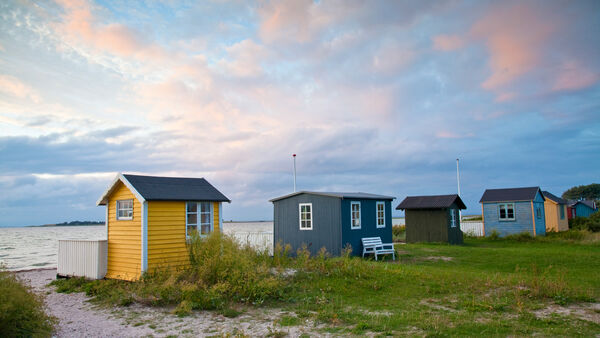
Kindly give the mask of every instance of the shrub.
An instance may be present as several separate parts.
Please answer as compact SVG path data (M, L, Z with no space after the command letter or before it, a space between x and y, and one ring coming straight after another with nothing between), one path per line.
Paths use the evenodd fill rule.
M569 228L579 230L588 230L594 232L600 232L600 211L598 211L588 217L576 217L570 220L569 221Z
M490 234L488 237L490 240L498 240L500 237L500 235L498 231L494 229Z
M396 225L392 226L393 241L401 241L405 240L406 234L406 226L404 225Z
M6 271L0 266L0 337L7 337L51 336L56 320L56 319L46 314L43 309L44 304L42 296L34 293L31 288L21 283L13 273Z
M520 233L508 235L504 238L507 240L512 240L520 242L527 242L535 240L529 232L522 232Z

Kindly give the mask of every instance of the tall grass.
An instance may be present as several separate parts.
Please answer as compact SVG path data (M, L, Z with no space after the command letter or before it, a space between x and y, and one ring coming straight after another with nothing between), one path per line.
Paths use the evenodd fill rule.
M45 313L43 309L44 305L42 296L35 293L27 286L21 283L13 273L6 271L0 266L0 337L47 337L51 336L56 320Z

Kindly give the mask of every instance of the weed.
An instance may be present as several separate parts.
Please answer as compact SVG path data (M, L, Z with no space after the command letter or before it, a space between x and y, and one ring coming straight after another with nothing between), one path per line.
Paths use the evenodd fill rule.
M4 267L0 266L0 337L10 337L51 336L54 326L57 322L55 318L45 314L44 309L43 296L34 293L31 288L21 283L13 273L4 270Z

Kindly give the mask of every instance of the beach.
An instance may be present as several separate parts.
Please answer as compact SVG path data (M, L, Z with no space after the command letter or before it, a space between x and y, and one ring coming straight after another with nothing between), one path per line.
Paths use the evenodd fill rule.
M319 328L310 321L306 322L301 326L280 327L276 324L277 320L286 313L276 308L263 308L241 307L237 310L243 313L234 318L228 318L213 311L194 311L191 315L184 317L179 317L171 313L172 308L164 307L151 307L135 303L126 307L114 307L108 308L95 305L89 302L89 297L82 293L75 293L67 294L55 292L55 288L47 285L56 277L56 269L38 269L16 272L18 277L24 282L32 286L36 292L45 295L46 312L59 320L54 336L61 337L120 337L165 336L191 337L215 335L235 335L266 336L273 332L280 332L292 337L296 337L306 333L313 335L312 330Z

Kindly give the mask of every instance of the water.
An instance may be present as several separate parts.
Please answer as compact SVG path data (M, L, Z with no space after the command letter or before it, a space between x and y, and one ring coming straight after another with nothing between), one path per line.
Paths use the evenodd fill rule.
M0 228L0 264L4 264L9 270L27 270L31 269L56 267L57 263L58 245L58 239L106 239L106 231L104 226L68 226L66 227L31 227L9 228Z
M58 244L58 239L86 239L93 240L106 239L106 227L102 226L77 226L55 227L36 227L0 228L0 264L4 265L10 270L27 270L39 268L51 268L57 266ZM258 247L272 247L272 240L273 222L223 222L223 233L231 234L243 242L250 241Z

